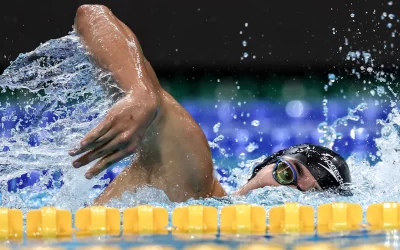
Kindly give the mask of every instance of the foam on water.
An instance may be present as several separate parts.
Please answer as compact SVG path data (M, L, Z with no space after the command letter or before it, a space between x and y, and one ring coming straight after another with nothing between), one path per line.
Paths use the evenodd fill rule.
M97 178L86 180L83 173L95 163L80 169L75 169L71 167L72 158L67 154L67 150L75 146L88 131L101 121L108 109L116 98L107 96L102 83L114 84L110 74L101 70L92 62L77 36L73 33L64 37L46 42L32 52L20 55L0 77L0 89L2 93L0 102L0 148L5 149L0 154L0 188L2 196L2 206L26 209L47 205L54 205L74 211L92 200L101 190L91 188L95 185L104 185L108 182ZM367 160L361 161L354 156L347 159L353 178L353 196L345 197L330 193L302 192L286 187L267 187L253 191L246 197L211 198L200 201L206 205L221 206L226 204L247 202L262 205L267 208L290 201L317 206L321 204L338 200L359 203L365 207L372 203L386 201L400 201L397 182L400 178L399 156L400 144L400 111L394 106L386 121L378 121L382 126L381 136L375 140L378 153L379 162L373 167ZM164 192L150 187L142 187L135 193L126 193L119 199L110 201L109 205L121 208L144 203L162 206L170 208L200 202L192 200L179 204L170 202ZM362 103L353 109L349 109L348 115L329 124L327 120L318 128L322 134L321 143L331 148L340 136L336 131L337 127L346 124L347 120L357 121L361 111L368 107ZM233 169L229 178L230 185L224 184L227 191L233 191L233 187L243 185L247 180L254 164L263 160L264 156L260 158L243 162L238 167ZM7 181L25 174L35 172L40 173L40 181L29 187L9 191ZM221 152L226 158L225 150L219 147L218 142L223 139L223 135L219 135L210 144ZM214 132L218 133L221 123L214 126ZM120 164L127 165L131 159L127 159ZM371 63L370 54L364 63Z

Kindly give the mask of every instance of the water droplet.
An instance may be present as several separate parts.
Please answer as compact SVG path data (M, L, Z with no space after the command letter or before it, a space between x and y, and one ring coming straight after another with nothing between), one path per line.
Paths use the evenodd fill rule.
M393 14L389 14L389 18L392 19L396 18L395 17L395 15Z
M368 108L368 104L366 103L360 103L356 108L356 110L361 111L362 111Z
M246 47L247 46L247 42L245 40L243 41L242 42L243 47Z
M381 96L384 94L385 94L385 88L382 86L377 86L377 93L380 97Z
M371 54L367 52L363 51L362 53L363 59L364 57L364 62L367 63L368 63L369 59L371 58Z
M242 34L244 32L240 31L239 34Z
M216 137L213 141L215 143L216 143L223 140L224 138L224 136L222 135L220 135Z
M260 125L260 121L258 120L253 120L251 123L252 126L257 127Z
M221 123L218 123L214 125L213 128L214 133L218 133L221 125Z
M259 147L256 143L252 142L246 147L246 151L250 153L259 148Z
M246 154L244 153L240 153L239 156L240 159L243 160L246 158Z
M349 15L353 18L356 16L354 15L356 14L352 13Z
M318 127L318 132L321 133L325 133L328 129L328 124L325 122L323 122L319 124Z
M245 27L248 27L248 23L245 23Z
M388 28L392 28L392 24L390 23L388 23L387 26Z
M329 74L328 75L328 79L332 82L334 82L336 79L336 75L331 73Z
M388 4L390 6L394 5L393 4L393 1L389 1Z
M244 58L247 58L248 57L248 53L246 52L244 52L243 55Z
M375 96L375 92L376 94L375 90L371 90L370 93L372 96Z

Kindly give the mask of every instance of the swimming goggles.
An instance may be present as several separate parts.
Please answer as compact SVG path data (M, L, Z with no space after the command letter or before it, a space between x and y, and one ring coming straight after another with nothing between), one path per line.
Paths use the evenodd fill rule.
M279 184L284 185L294 185L296 186L298 190L302 191L298 185L297 184L297 174L295 168L288 162L284 160L280 159L276 162L276 164L272 173L273 177Z

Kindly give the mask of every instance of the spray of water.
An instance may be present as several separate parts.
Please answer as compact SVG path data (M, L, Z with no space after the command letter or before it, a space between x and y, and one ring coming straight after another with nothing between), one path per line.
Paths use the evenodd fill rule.
M83 174L88 167L77 170L71 168L72 159L67 153L68 149L74 147L79 140L104 117L105 112L112 104L111 97L107 97L99 82L108 82L113 84L111 75L99 69L90 60L78 37L72 33L62 38L46 42L30 53L20 55L4 72L0 79L1 101L0 108L0 149L4 149L0 154L0 185L3 206L20 207L32 206L24 200L31 194L46 192L45 198L47 204L55 204L70 208L82 206L88 196L87 192L96 184L104 184L98 179L91 181L84 179ZM32 172L38 173L41 179L32 186L21 190L17 188L9 193L7 181ZM49 186L63 186L56 192L47 192Z

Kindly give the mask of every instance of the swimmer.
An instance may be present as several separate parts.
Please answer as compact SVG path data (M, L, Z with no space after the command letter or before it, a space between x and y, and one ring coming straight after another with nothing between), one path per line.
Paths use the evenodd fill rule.
M136 158L112 181L100 196L95 199L94 204L103 204L113 198L119 197L126 191L135 191L136 187L147 185L163 190L171 201L181 202L191 198L221 197L227 194L214 174L214 169L209 146L203 131L186 110L168 93L162 88L150 63L145 57L135 34L106 7L98 5L84 5L78 8L75 21L75 29L90 53L91 57L100 67L112 73L115 81L124 94L110 109L104 119L80 141L79 145L69 151L70 156L80 155L72 164L76 169L98 160L96 164L85 173L86 178L91 179L113 164L128 156L136 154ZM244 195L252 190L268 186L286 185L303 191L316 190L323 190L340 187L351 182L348 166L341 156L326 148L310 144L302 144L280 151L272 155L256 166L248 183L233 194Z

